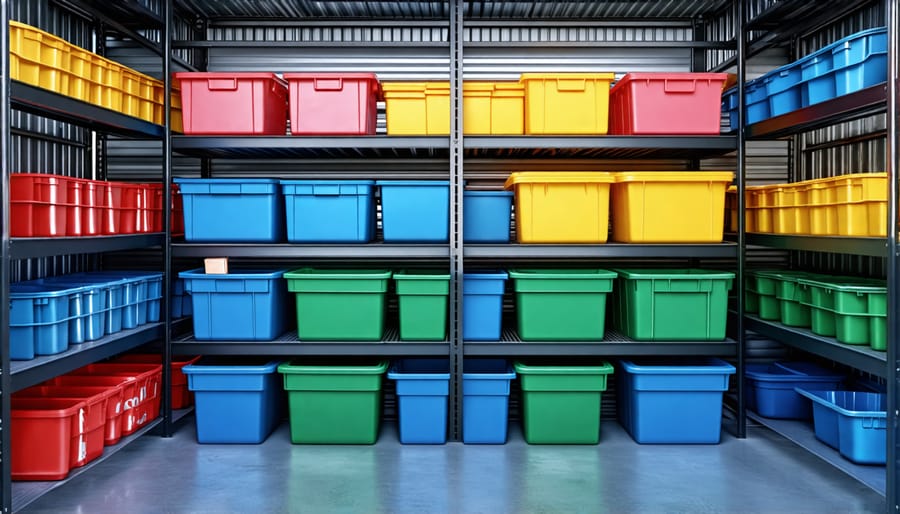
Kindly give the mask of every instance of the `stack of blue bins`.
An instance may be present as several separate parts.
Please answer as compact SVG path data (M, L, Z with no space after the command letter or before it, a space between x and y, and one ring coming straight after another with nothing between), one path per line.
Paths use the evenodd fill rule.
M812 363L804 362L775 362L770 364L748 364L745 369L747 407L764 417L776 419L810 419L812 415L810 402L795 391L797 387L816 390L837 390L846 378L844 374L823 368Z
M885 393L855 391L809 390L797 387L796 392L812 401L815 436L825 444L839 451L842 456L857 464L883 465L886 461L887 434L886 397Z

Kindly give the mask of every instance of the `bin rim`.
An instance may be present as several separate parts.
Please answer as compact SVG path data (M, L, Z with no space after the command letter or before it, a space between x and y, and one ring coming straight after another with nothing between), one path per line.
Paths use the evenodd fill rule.
M32 281L11 283L9 295L11 299L50 298L58 298L81 292L86 288L94 290L95 286L74 286L67 284L48 284L32 283ZM20 288L25 289L35 289L32 291L27 291L23 290L15 291Z
M745 369L745 376L751 379L766 382L832 382L845 379L845 375L823 369L825 373L818 375L812 375L782 367L778 367L776 362L765 364L748 365ZM782 369L784 373L773 373L766 371L773 368ZM788 361L783 364L790 364Z
M564 79L577 79L602 80L611 81L615 79L615 72L595 72L591 73L581 72L556 72L554 73L521 73L519 81L522 82L529 80Z
M236 184L240 183L259 184L278 184L280 179L260 178L210 178L188 177L175 177L172 181L176 184ZM182 191L181 194L194 194L192 193L186 193Z
M379 186L449 186L449 180L378 180L374 183Z
M306 268L299 268L284 272L284 278L290 280L306 280L328 278L326 279L345 280L379 280L391 278L393 272L389 270L371 269L328 269Z
M419 271L400 270L393 272L393 280L400 280L423 281L431 280L450 281L450 273L439 272L431 274L427 270Z
M504 183L504 189L508 190L519 184L574 184L578 183L609 184L613 183L615 180L613 173L609 172L512 172Z
M342 365L338 364L334 365L308 365L300 364L295 360L280 363L276 370L282 374L302 374L313 375L336 374L344 375L355 374L362 374L371 375L384 373L388 368L389 364L387 360L377 360L372 366L356 365Z
M617 172L613 173L615 183L634 182L644 182L648 181L657 182L724 182L731 183L734 179L734 173L723 171L705 171L699 172L695 171L681 172L649 171L631 171L627 172Z
M52 398L33 397L29 398L17 398L11 399L11 418L63 418L75 415L81 410L87 408L87 403L84 399L70 398ZM42 404L52 405L57 402L60 406L42 408L38 406ZM35 404L35 406L30 406L27 404ZM20 404L19 409L15 404ZM25 407L21 407L24 403Z
M735 273L731 272L692 268L674 269L655 268L637 269L633 269L614 268L611 270L619 275L617 276L627 279L660 279L664 280L695 279L734 279Z
M287 82L282 78L273 72L183 72L177 72L172 75L177 80L212 79L232 78L241 79L260 79L273 80L283 87L287 88Z
M281 278L286 274L286 270L257 270L253 269L239 270L225 274L209 274L205 273L204 268L196 268L191 270L182 271L178 273L178 278L189 279L240 279L244 280L253 279L274 279Z
M567 269L558 268L554 269L513 269L508 272L510 278L519 279L539 279L541 280L552 279L577 280L590 279L606 280L616 278L618 274L614 271L602 269Z
M630 373L636 373L650 375L664 374L668 375L675 374L732 374L736 373L736 368L723 360L713 357L705 358L709 364L678 364L676 360L672 365L651 365L636 363L630 360L623 359L619 361L624 370Z
M827 390L809 390L799 387L795 387L794 391L813 401L848 417L859 417L886 418L886 411L855 411L844 408L822 397L820 393L837 392L849 392L859 394L884 396L885 393L880 393L869 391L850 391L829 389Z
M654 81L675 80L690 80L711 81L713 80L722 81L723 89L727 82L729 74L725 73L705 72L628 72L613 85L611 89L610 94L617 92L617 90L625 87L632 81L650 80Z
M614 368L612 364L607 361L602 361L598 364L573 366L565 365L537 365L527 362L519 361L515 361L512 366L518 375L556 375L563 374L586 375L606 375L614 373Z
M374 186L376 181L374 180L323 180L301 179L281 179L279 181L281 185L363 185Z
M880 283L884 284L884 282L876 279L858 278L850 277L828 277L832 282L823 279L801 278L797 281L802 284L845 292L880 293L885 293L887 289L886 285L876 285L876 283ZM834 281L839 280L840 282Z
M479 271L464 272L463 277L464 280L506 280L509 278L509 274L505 271L501 270L485 270Z
M502 190L504 191L492 190L464 190L464 196L490 196L509 197L513 197L514 193L510 191Z
M203 375L215 374L220 375L224 374L228 375L243 374L273 374L282 361L278 360L271 360L265 364L257 365L223 364L217 365L189 364L182 367L182 372L188 375L190 374Z

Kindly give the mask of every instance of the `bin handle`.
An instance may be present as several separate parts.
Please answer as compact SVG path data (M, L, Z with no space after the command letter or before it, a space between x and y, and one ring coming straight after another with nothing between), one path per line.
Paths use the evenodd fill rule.
M692 93L695 91L696 83L694 80L689 80L665 79L664 89L666 93Z
M558 78L557 81L557 89L560 91L584 91L586 88L586 79L582 78L576 79L566 79Z
M338 77L339 78L314 78L314 89L318 91L338 91L342 90L343 86L342 82L342 78Z
M340 186L336 185L313 185L313 195L318 196L340 196Z
M237 90L237 80L233 78L215 78L213 79L208 79L208 90Z

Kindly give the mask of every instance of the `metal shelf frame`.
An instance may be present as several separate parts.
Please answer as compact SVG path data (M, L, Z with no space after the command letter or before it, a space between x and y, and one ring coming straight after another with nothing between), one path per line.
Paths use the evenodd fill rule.
M848 237L793 235L789 235L754 233L750 233L745 236L747 244L787 250L809 251L861 255L876 257L887 257L888 243L885 238L863 237Z
M142 234L107 236L82 237L38 238L12 238L9 243L11 259L22 259L57 256L75 254L109 252L162 246L165 240L165 233Z
M464 355L470 356L513 357L538 356L685 356L691 355L706 356L735 357L738 352L738 342L732 339L726 339L722 341L638 341L631 339L614 329L607 329L603 340L578 342L558 341L539 342L522 340L514 329L505 329L499 341L494 342L476 341L466 341L464 345Z

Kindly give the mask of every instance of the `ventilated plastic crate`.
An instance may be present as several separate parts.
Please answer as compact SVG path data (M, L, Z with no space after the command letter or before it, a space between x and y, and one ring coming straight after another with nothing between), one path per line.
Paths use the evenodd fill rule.
M387 374L388 378L396 381L396 392L398 400L399 435L402 444L445 444L447 437L448 402L450 374L449 359L423 359L402 359L394 362Z

